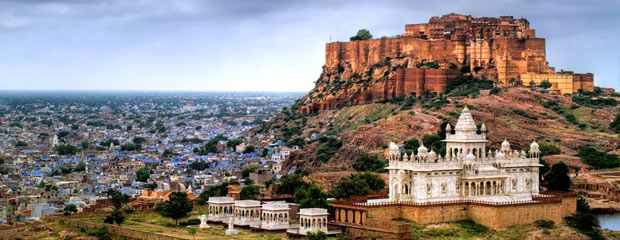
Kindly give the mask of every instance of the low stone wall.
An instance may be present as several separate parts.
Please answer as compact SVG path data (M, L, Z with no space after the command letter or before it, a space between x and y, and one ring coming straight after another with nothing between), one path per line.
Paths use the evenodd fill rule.
M116 234L130 239L141 240L184 240L184 238L181 238L159 234L141 231L118 226L106 224L91 223L74 219L67 218L56 216L47 216L46 220L50 221L63 223L73 227L81 228L94 229L103 227L107 228L110 233Z
M411 226L410 224L392 221L384 221L368 219L363 225L352 224L338 223L333 224L342 228L343 233L355 239L369 239L373 238L382 239L411 239Z
M573 193L552 193L554 194L534 196L533 201L525 201L505 203L492 203L477 201L454 201L422 204L414 203L383 203L366 205L343 201L335 201L333 207L336 217L335 221L344 224L367 226L370 221L377 220L388 221L398 218L414 221L421 224L429 224L445 222L450 222L469 219L491 228L498 229L521 224L530 224L537 220L552 220L558 224L562 222L564 217L575 212L577 195ZM357 221L357 218L352 218L356 221L351 221L350 212L362 212L363 221Z

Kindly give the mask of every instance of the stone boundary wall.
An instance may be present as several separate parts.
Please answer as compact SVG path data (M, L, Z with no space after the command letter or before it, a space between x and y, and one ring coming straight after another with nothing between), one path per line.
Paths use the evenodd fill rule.
M47 216L46 220L54 222L58 222L66 224L71 226L80 228L82 227L90 229L100 228L105 227L111 233L119 235L126 237L130 239L143 240L186 240L183 238L181 238L154 233L136 230L118 226L106 224L93 223L82 221L75 219L66 218L57 216Z
M349 224L343 223L331 223L329 224L341 227L344 233L349 236L355 239L367 239L371 238L388 239L411 239L411 225L407 223L404 223L392 221L384 221L368 219L364 225Z
M352 224L365 227L370 225L372 221L380 220L387 221L398 218L406 219L423 224L450 222L469 219L491 228L498 229L521 224L529 224L537 220L552 220L557 223L562 223L564 217L575 212L577 197L576 193L544 193L550 195L538 195L533 197L532 201L519 201L504 203L498 203L466 200L462 201L451 201L428 203L412 203L394 202L366 204L348 201L334 201L333 209L340 211L334 214L346 213L348 217L349 212L360 211L364 213L361 221L350 221L351 217L338 219L335 220L344 224Z

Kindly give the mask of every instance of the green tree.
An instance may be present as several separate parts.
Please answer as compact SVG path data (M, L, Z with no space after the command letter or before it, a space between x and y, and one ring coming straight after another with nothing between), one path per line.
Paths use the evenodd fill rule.
M173 150L165 149L163 153L162 154L163 157L170 157L178 155L178 154L172 151Z
M369 30L365 29L360 29L355 36L350 37L350 41L367 40L372 39L373 36L372 35Z
M600 151L592 146L583 146L580 150L576 156L580 157L581 161L589 165L595 169L602 169L620 167L620 159L618 155L612 154L608 154L604 151Z
M413 153L417 153L417 149L420 147L420 143L418 139L417 138L413 138L404 142L406 151L407 150L411 150Z
M312 232L308 232L307 237L305 237L309 240L324 240L328 239L327 235L324 232L320 231L315 232L317 233Z
M190 234L191 235L194 240L195 238L195 234L196 236L197 230L195 228L191 227L190 226L187 230L189 235Z
M294 138L288 141L287 144L288 147L301 146L305 145L306 142L304 138L298 137L296 138Z
M69 135L69 132L67 131L61 131L56 134L58 136L59 140L62 140L65 136Z
M133 143L137 144L141 144L147 141L146 140L144 137L134 137L132 140Z
M137 171L136 172L136 180L140 182L147 182L150 176L150 170L146 168L142 168Z
M129 196L124 194L117 190L113 189L108 189L106 193L108 197L112 202L114 207L116 210L120 210L123 206L125 204L129 202Z
M248 178L250 174L255 172L258 168L256 167L247 167L242 170L242 178Z
M84 141L82 142L81 143L81 148L84 150L89 149L89 145L88 142Z
M196 161L195 161L190 164L190 168L194 170L201 171L206 169L207 167L208 169L208 165L207 163L203 161L198 160Z
M385 188L385 182L379 175L372 173L354 173L347 177L342 179L335 184L331 191L331 195L336 198L342 199L347 198L354 196L365 195L372 191L379 191Z
M112 214L108 216L104 219L104 223L112 224L116 223L117 225L121 225L125 220L126 218L121 210L114 210Z
M288 194L293 195L296 191L297 189L306 187L310 184L302 179L304 178L299 174L294 174L290 175L285 175L281 177L279 182L276 186L276 193L279 194Z
M377 156L375 155L370 155L366 153L363 153L354 161L352 165L355 170L359 172L383 172L385 169L386 165L386 161L379 160Z
M554 164L549 172L546 176L547 182L547 187L549 190L562 191L568 191L571 185L571 180L569 176L569 170L566 164L561 162Z
M332 193L331 195L336 198L341 199L350 198L348 197L355 196L366 195L369 191L369 186L363 181L359 179L343 178L335 184L331 191Z
M179 226L178 225L178 220L180 219L187 218L192 210L193 206L187 195L187 193L183 192L174 192L169 195L169 200L165 202L157 204L155 211L159 212L163 217L171 218L171 219L175 220L175 225Z
M261 157L267 157L267 156L269 152L268 148L264 148L261 153Z
M137 144L129 142L121 146L121 151L140 151L142 148L140 144Z
M589 205L585 199L580 195L577 201L577 212L566 217L565 218L566 224L575 229L581 233L588 236L591 239L598 240L602 240L606 238L603 235L600 227L600 223L598 218L595 214L591 212Z
M609 128L616 133L620 133L620 113L618 113L617 115L616 113L615 119L609 124Z
M228 186L232 183L226 182L219 185L211 186L209 187L198 196L197 203L200 205L205 205L207 202L209 197L224 196L226 196L228 192Z
M76 206L72 204L70 204L65 206L64 206L63 210L63 214L64 216L68 216L74 214L78 212L78 210Z
M384 189L386 185L385 181L377 174L371 173L355 173L350 176L351 179L358 179L365 182L368 186L371 191L379 191Z
M536 85L534 81L533 80L529 82L529 86L531 87L535 87Z
M516 82L516 79L514 78L510 78L509 83L511 86L514 86Z
M258 186L254 185L246 185L248 186L244 186L240 192L240 194L239 196L241 200L255 200L259 198L260 194L260 190Z
M217 135L217 136L211 139L205 144L203 146L198 153L200 155L205 155L209 153L216 153L217 151L217 145L219 141L224 141L228 139L222 135Z
M72 145L68 144L62 144L55 147L54 148L55 151L60 155L73 155L77 153L78 149L78 148Z
M307 187L303 188L299 188L294 194L294 199L295 203L298 203L300 208L327 208L328 206L327 200L327 196L317 184L311 184Z
M543 88L547 89L552 87L552 85L549 80L543 80L538 86L542 88Z
M85 163L79 163L76 167L72 169L72 172L84 172L86 168L86 167Z
M324 137L324 136L319 138L319 145L315 153L317 159L323 162L325 162L329 160L342 146L342 141L336 138L332 137Z
M253 152L255 151L255 147L250 145L251 146L247 146L243 152L244 154L248 154Z
M561 154L561 150L556 145L550 144L540 144L539 148L540 152L540 156L541 158L545 156Z
M232 148L233 150L237 147L236 146L241 144L242 142L243 144L243 139L239 138L235 139L234 139L227 142L227 147Z

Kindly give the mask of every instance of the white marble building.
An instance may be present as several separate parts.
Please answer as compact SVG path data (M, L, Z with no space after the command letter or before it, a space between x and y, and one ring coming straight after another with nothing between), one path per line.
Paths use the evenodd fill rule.
M270 202L262 205L262 215L261 213L262 220L260 226L260 228L268 230L284 230L290 228L289 223L289 212L290 208L289 203L281 202Z
M230 217L233 217L234 203L234 199L230 197L210 197L208 201L208 209L209 207L208 216L208 220L215 222L223 222L223 223L227 222Z
M268 230L285 230L290 228L289 223L289 218L290 204L285 202L269 202L261 204L260 201L252 200L233 200L233 198L227 197L210 197L208 201L208 208L209 212L208 217L208 221L226 223L231 217L233 220L233 224L239 226L249 226L252 228L258 228Z
M341 229L328 230L328 213L327 209L319 208L302 208L299 212L299 225L287 230L287 233L297 235L308 235L308 233L316 233L320 231L328 235L333 235L342 233Z
M430 202L460 200L478 200L494 202L506 202L518 200L531 200L533 195L539 194L539 153L538 144L534 141L530 146L530 151L529 155L522 151L512 150L508 141L504 140L499 151L487 151L486 127L483 123L479 133L469 109L465 106L458 120L453 133L450 124L446 126L446 155L442 156L422 145L418 149L417 155L402 154L395 142L389 145L389 200L421 203Z
M261 222L260 216L261 206L260 201L254 200L238 200L234 202L234 225L244 226L248 226L257 224Z

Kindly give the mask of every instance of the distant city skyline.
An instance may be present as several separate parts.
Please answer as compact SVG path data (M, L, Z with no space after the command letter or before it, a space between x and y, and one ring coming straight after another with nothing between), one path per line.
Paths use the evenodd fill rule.
M325 44L329 41L346 41L361 28L369 29L375 37L403 34L405 24L427 22L430 17L454 12L479 17L494 17L506 15L527 18L538 36L546 39L547 61L558 70L594 73L595 85L620 89L620 31L616 31L620 23L620 1L441 1L292 1L275 0L259 1L142 0L138 1L109 0L0 0L0 90L104 90L165 91L234 91L305 92L312 89L324 63Z

